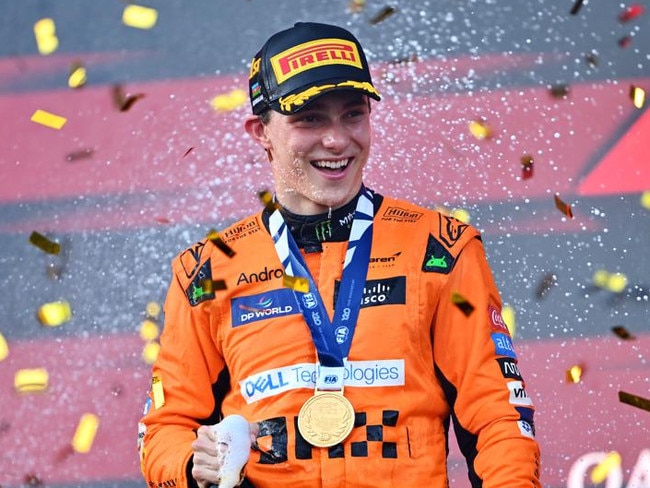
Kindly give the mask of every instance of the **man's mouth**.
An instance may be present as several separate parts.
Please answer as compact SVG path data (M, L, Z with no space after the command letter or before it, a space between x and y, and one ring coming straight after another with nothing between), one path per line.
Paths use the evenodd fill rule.
M311 161L311 165L318 169L332 171L341 171L345 169L348 165L351 162L352 158L347 158L347 159L332 161L334 160L317 160Z

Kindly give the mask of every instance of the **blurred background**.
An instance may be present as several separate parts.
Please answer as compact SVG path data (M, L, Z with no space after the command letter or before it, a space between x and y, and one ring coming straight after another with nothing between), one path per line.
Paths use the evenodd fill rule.
M172 257L200 238L260 208L257 191L272 187L264 154L245 137L241 122L249 110L245 94L249 60L269 35L302 20L336 23L353 31L364 45L383 99L373 110L375 144L365 182L375 190L449 212L481 230L519 356L520 366L536 406L537 438L542 446L542 483L548 487L650 487L650 401L650 313L650 113L644 95L650 88L650 2L399 0L389 4L372 0L277 0L169 0L132 5L124 1L42 0L0 1L0 487L144 487L139 471L136 430L149 383ZM464 462L453 444L449 462L451 487L468 487Z

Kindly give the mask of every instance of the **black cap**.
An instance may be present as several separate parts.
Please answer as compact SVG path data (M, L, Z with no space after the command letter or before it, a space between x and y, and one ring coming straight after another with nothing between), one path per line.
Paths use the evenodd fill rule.
M316 97L332 90L348 90L361 92L379 101L381 97L373 85L366 57L358 40L347 30L337 26L318 23L296 23L293 27L277 33L270 37L252 61L249 78L249 93L253 114L259 114L270 108L285 115L297 112Z

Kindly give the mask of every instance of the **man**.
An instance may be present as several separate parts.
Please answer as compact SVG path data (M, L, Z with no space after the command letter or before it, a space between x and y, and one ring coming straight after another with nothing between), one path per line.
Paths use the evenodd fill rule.
M363 50L351 32L331 25L300 23L271 37L252 61L249 85L253 114L245 120L245 130L267 153L275 184L275 198L262 211L189 248L173 261L174 276L168 293L160 354L153 368L152 396L141 424L143 473L150 486L206 487L218 484L226 450L213 425L236 414L250 422L251 450L243 476L244 487L446 487L447 434L451 418L473 487L539 487L539 448L534 438L533 407L517 365L517 357L500 313L501 303L477 230L448 216L375 193L363 185L363 171L371 146L370 105L379 100Z

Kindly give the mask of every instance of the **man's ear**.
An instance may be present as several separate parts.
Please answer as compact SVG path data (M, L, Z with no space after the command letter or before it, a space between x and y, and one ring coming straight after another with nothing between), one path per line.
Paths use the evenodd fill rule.
M259 116L253 115L248 115L244 122L244 128L249 135L259 144L266 150L270 150L271 144L266 132L266 127Z

